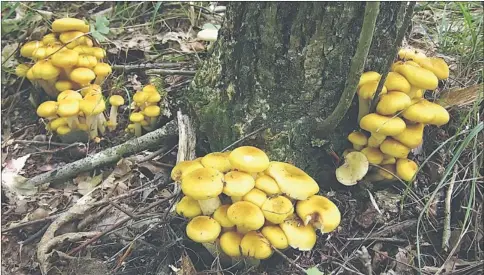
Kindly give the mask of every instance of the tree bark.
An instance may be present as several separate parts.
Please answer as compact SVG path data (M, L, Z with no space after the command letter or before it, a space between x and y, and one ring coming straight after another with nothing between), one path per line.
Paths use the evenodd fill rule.
M271 159L293 163L321 182L333 181L334 175L334 159L328 152L334 150L339 153L350 145L346 140L347 134L358 127L356 120L356 108L351 108L334 131L316 136L314 132L317 125L332 113L341 96L360 37L365 8L365 2L229 2L227 9L227 19L219 33L219 37L208 60L201 66L189 88L180 99L191 112L200 132L200 137L205 137L209 144L209 151L219 151L236 140L264 125L268 128L244 142L258 147L266 151ZM382 2L366 64L364 70L384 71L388 58L394 58L391 49L399 46L395 42L398 25L404 14L406 2Z

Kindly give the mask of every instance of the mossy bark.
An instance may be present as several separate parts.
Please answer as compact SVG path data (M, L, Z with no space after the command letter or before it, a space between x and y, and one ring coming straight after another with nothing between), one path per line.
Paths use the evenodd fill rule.
M243 142L264 149L273 160L290 162L305 170L321 182L334 179L334 160L329 151L341 152L347 144L346 135L356 127L356 108L351 109L334 132L328 133L323 139L312 134L317 121L326 118L335 108L344 89L351 61L357 47L365 8L365 2L229 2L227 10L227 18L209 58L198 71L190 87L181 99L191 111L202 137L206 137L211 151L219 151L236 140L264 125L269 126L266 130ZM387 59L392 57L390 51L394 44L398 21L405 2L382 2L377 20L376 27L365 70L381 71Z

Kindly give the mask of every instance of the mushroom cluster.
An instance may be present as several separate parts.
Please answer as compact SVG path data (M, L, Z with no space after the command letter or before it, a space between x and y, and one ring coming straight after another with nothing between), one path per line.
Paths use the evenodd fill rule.
M424 98L425 91L436 89L439 81L449 77L449 67L442 58L428 57L423 53L410 49L401 49L398 54L398 59L393 65L387 77L377 103L375 113L369 113L369 104L375 93L381 77L379 73L372 71L363 73L358 84L359 108L358 122L360 127L363 131L356 131L348 135L348 139L353 145L353 149L347 149L343 154L344 156L353 151L358 151L364 154L370 164L379 165L384 169L376 169L366 176L371 181L391 180L395 174L404 181L412 181L418 168L415 162L407 158L411 150L418 147L423 142L423 133L425 125L432 125L441 126L449 122L449 114L445 108ZM350 184L356 184L352 180Z
M184 196L176 206L176 213L190 220L186 228L187 236L195 242L214 246L233 259L267 259L272 255L274 248L283 250L290 247L303 251L311 250L316 242L316 229L326 234L336 229L340 223L341 215L336 205L326 197L318 195L319 187L315 180L302 170L288 163L270 161L265 152L253 146L243 146L226 153L216 152L194 160L180 162L172 169L171 176L180 186Z
M149 84L144 86L141 91L137 91L133 96L132 111L129 118L131 123L127 126L126 131L133 133L138 137L142 135L143 129L148 132L154 130L159 116L160 116L161 110L159 104L161 100L161 96L155 85Z
M23 63L18 65L16 69L16 74L20 77L25 77L34 85L39 86L53 99L57 97L59 93L68 90L78 90L93 84L101 85L104 80L112 71L111 66L102 62L106 55L105 50L99 47L94 47L94 41L86 35L89 31L89 25L82 20L73 18L64 18L55 20L52 24L52 33L47 34L39 41L30 41L24 44L20 50L20 55L33 61L32 63Z
M60 136L65 135L74 130L86 131L91 139L95 139L104 134L107 126L110 130L115 130L117 123L117 110L119 106L124 104L124 99L118 95L111 96L109 100L111 106L109 120L106 120L104 113L106 108L106 104L101 91L101 87L96 84L92 84L81 89L80 93L73 90L65 90L59 93L57 97L57 101L46 101L39 105L37 109L37 115L49 121L46 127L48 131L56 132Z

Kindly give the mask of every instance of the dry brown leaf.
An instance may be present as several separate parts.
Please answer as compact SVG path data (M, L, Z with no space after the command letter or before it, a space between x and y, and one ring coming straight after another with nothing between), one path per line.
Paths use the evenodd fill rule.
M455 107L460 108L471 105L477 101L475 100L482 100L484 91L484 85L483 83L463 88L460 88L443 91L437 103L445 108L450 108Z
M38 187L34 185L30 184L26 184L27 178L21 176L23 167L24 167L27 160L30 156L30 154L21 157L16 159L12 159L7 161L1 175L2 175L2 187L5 187L7 197L11 200L21 199L27 196L35 195L38 191Z
M87 194L88 193L92 190L98 185L102 182L103 176L104 175L100 174L99 175L92 177L87 176L87 177L84 176L82 180L77 182L78 188L78 192L83 195Z

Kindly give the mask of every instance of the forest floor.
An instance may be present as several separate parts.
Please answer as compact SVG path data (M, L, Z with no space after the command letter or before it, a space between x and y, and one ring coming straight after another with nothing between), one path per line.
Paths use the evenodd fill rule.
M108 28L110 33L101 36L101 46L107 50L107 62L113 65L113 73L103 84L104 96L119 94L126 98L150 82L161 84L166 95L161 101L165 108L160 126L177 117L176 110L171 110L173 94L187 87L198 65L207 55L209 44L196 39L197 32L204 28L211 28L222 23L224 10L222 6L212 9L207 2L197 5L162 2L47 2L11 3L2 2L2 120L2 181L1 216L2 230L2 274L40 274L36 253L40 238L59 214L70 210L84 196L96 187L102 187L95 196L110 198L83 217L77 217L60 228L56 234L82 230L96 233L72 242L57 241L55 250L82 257L70 258L64 254L51 255L56 262L54 273L94 274L297 274L302 267L309 274L318 274L314 267L326 274L412 274L418 271L427 274L479 274L484 264L483 191L483 158L482 107L474 96L469 100L455 99L452 95L482 92L484 58L483 53L483 7L478 3L424 3L417 5L411 31L406 38L405 45L420 49L428 55L442 57L450 64L451 76L433 93L426 95L430 99L447 103L451 117L450 124L426 129L423 145L411 153L422 168L413 184L395 183L384 187L363 185L352 191L337 192L325 189L342 210L343 219L339 231L320 237L314 250L303 252L290 249L284 251L286 257L276 254L253 270L239 270L224 267L199 245L188 240L184 229L186 221L170 212L176 200L176 186L169 183L170 171L177 159L177 144L168 144L159 150L144 151L113 164L102 166L78 175L74 179L39 187L23 186L14 192L6 187L23 178L30 178L125 142L133 137L123 129L127 126L128 107L120 110L122 119L116 131L110 132L99 141L69 145L48 135L31 102L37 92L27 80L19 79L14 72L19 58L18 47L25 41L42 38L53 19L65 16L88 19L97 29ZM357 208L355 202L363 197L368 202L364 208ZM86 238L93 240L85 248L81 240ZM102 233L102 238L93 237Z

